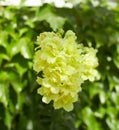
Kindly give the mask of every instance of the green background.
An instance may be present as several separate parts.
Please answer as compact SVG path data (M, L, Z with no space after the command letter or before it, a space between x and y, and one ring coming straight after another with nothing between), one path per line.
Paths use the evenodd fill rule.
M119 130L119 5L117 1L117 6L113 8L106 4L106 0L100 1L98 5L94 6L90 0L88 0L84 3L78 3L73 6L73 8L69 8L63 7L59 8L49 4L45 4L39 7L28 7L20 6L14 7L10 6L8 7L4 7L0 6L0 130ZM78 43L82 43L86 46L92 45L93 47L98 49L97 55L99 62L98 70L101 76L100 80L93 82L85 82L82 86L82 92L79 93L79 98L78 102L74 103L74 110L71 112L67 112L62 109L58 110L54 110L52 103L47 105L41 102L41 96L37 94L37 88L39 87L36 82L36 73L32 70L33 62L34 50L37 37L39 34L45 31L56 31L60 29L62 29L66 32L68 30L73 30L76 34Z

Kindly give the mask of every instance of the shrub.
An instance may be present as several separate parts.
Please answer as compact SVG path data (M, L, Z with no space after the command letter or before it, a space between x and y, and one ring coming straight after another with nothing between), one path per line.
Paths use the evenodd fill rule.
M76 5L71 8L61 7L63 8L58 8L52 5L46 4L40 7L0 7L0 129L3 130L45 130L91 130L115 130L119 129L119 87L119 41L118 37L119 33L119 6L112 8L103 4L95 6L90 2L82 3ZM62 109L56 110L52 107L52 103L47 105L42 102L41 96L37 94L37 88L40 88L36 82L36 74L33 70L33 60L36 38L40 33L50 31L56 31L60 29L63 29L64 31L71 30L76 33L78 43L81 43L85 46L91 46L98 50L97 56L99 60L99 65L98 70L101 76L100 80L93 82L85 82L82 87L82 92L79 93L79 97L78 101L74 105L74 110L71 112L67 112Z

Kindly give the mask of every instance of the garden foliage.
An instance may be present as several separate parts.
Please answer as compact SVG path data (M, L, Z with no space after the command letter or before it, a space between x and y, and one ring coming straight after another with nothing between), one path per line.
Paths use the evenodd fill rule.
M71 8L61 7L63 8L58 8L53 5L45 4L40 7L25 7L21 6L15 7L4 7L0 6L0 130L69 130L119 130L119 6L112 8L108 6L103 2L96 6L94 6L89 0L85 3L77 4ZM43 32L50 31L56 31L62 28L64 31L71 30L76 33L78 43L81 43L85 46L91 46L98 50L97 54L99 65L97 69L100 74L100 79L96 81L92 82L86 81L82 86L82 91L78 93L79 97L78 102L74 103L74 108L72 112L67 112L62 109L54 110L52 103L48 104L42 103L42 97L36 92L39 86L36 82L37 75L33 70L33 65L34 49L36 46L36 40L38 35Z

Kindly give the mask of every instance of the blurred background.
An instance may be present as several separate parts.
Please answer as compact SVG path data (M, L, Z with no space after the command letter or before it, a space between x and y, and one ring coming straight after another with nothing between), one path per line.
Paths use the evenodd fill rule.
M19 0L17 1L13 0L0 0L0 130L119 130L119 4L118 0L59 0L50 1L46 0ZM98 69L100 76L100 80L93 82L86 81L82 86L82 92L79 93L79 98L78 102L74 103L74 110L71 112L67 112L62 109L54 110L52 103L47 105L42 103L41 96L37 94L37 88L39 87L36 82L36 73L34 72L32 67L33 63L34 50L37 37L39 34L45 31L57 31L62 28L65 31L69 30L73 30L76 34L78 43L82 43L86 46L92 46L98 50L97 56L99 60L99 64Z

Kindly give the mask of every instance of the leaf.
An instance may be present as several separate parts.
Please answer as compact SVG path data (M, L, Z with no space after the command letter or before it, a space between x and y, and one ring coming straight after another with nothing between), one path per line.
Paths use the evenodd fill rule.
M4 17L7 19L12 20L13 19L15 14L13 13L10 7L9 6L6 10L5 12L4 10Z
M99 94L100 103L103 104L105 103L108 95L107 95L103 89L102 89Z
M21 55L26 59L29 59L33 57L33 44L30 40L29 38L24 37L20 39L18 43L18 44L20 51Z
M87 130L96 130L100 129L101 130L102 129L100 125L96 119L93 112L89 107L85 107L83 110L83 115L82 116L83 120L87 126Z
M95 117L102 118L103 118L106 113L106 109L102 106L100 105L99 109L98 110L94 112Z
M92 83L89 87L89 92L91 100L95 95L99 94L101 90L100 85L102 84L98 83L93 83L93 86Z
M6 109L4 121L6 126L7 126L9 130L11 129L13 116L12 115L9 111L10 110Z
M111 99L115 105L116 108L119 109L119 97L118 92L114 92L110 93L110 95ZM114 114L114 113L113 112L113 114Z
M8 54L12 57L19 53L21 53L21 54L25 59L29 59L33 57L33 43L28 39L30 38L24 37L20 39L19 37L18 41L15 41L10 44L7 49Z
M26 102L26 98L24 94L23 93L19 93L18 96L18 101L16 107L16 108L18 111L22 111L22 108L25 102Z
M7 53L10 57L11 58L15 55L20 52L20 49L18 44L14 41L15 42L13 42L7 46Z
M24 23L27 25L32 28L36 27L35 26L34 24L35 18L33 22L33 19L29 19Z
M2 102L3 103L5 107L7 107L9 100L9 84L6 82L2 82L4 83L0 82L0 102ZM2 78L4 78L3 76Z
M110 74L110 75L107 76L107 77L109 81L110 90L114 89L115 87L119 85L119 78L117 74L117 76L115 75Z
M23 89L25 87L24 82L21 81L19 75L18 75L11 71L10 73L9 71L9 82L13 87L16 93L19 94Z
M28 28L25 27L25 28L20 29L19 32L20 37L28 31Z
M33 55L33 48L32 44L29 39L25 38L20 40L21 46L21 54L22 54L24 58L29 59L33 57L32 53Z
M0 46L4 47L6 50L6 48L8 44L7 37L8 39L8 32L6 31L1 31L0 29Z
M62 17L57 15L53 12L53 8L49 5L42 7L38 12L37 10L36 17L39 18L37 19L41 21L45 20L50 24L51 28L55 31L60 28L62 28L66 20L66 19Z
M114 60L113 58L114 63L119 70L119 54L118 54L116 56L115 54Z
M9 58L6 54L2 53L0 53L0 65L3 59L5 60L9 60Z

